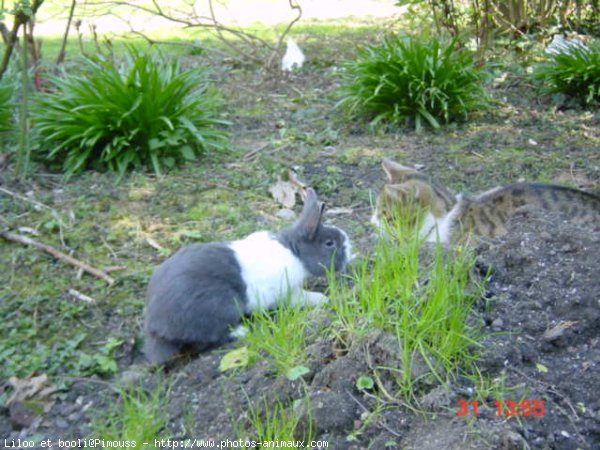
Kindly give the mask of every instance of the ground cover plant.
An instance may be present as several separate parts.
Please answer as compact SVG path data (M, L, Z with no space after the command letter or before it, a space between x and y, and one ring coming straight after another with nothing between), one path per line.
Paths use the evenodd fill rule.
M468 113L486 106L486 93L483 85L485 72L474 66L473 57L464 49L458 49L458 39L446 40L437 37L389 35L382 38L381 43L366 46L360 49L356 57L345 64L344 81L342 105L346 105L353 114L366 114L373 124L384 122L403 125L407 120L413 121L417 129L426 124L436 128L453 120L467 117Z
M323 26L323 35L304 30L296 38L309 57L303 70L280 77L223 57L212 69L229 109L233 135L225 153L211 153L159 177L144 171L126 173L117 186L112 174L88 170L64 183L62 175L39 168L31 178L16 182L10 175L11 163L2 169L5 181L0 192L0 227L47 243L110 274L116 281L112 286L42 252L2 239L0 247L0 315L5 319L0 331L0 437L32 440L89 437L237 440L291 436L321 441L340 449L598 448L597 360L598 342L597 273L598 235L547 215L538 221L523 213L508 236L476 248L472 277L491 275L484 292L468 290L463 309L448 310L448 301L461 299L464 271L474 261L431 252L429 259L417 254L416 244L391 248L376 238L369 221L375 196L383 181L380 160L385 157L420 166L455 191L477 192L520 179L557 182L599 193L599 117L580 107L555 109L550 99L536 94L523 66L517 74L504 67L489 88L500 102L484 116L417 133L411 126L371 135L362 124L343 122L336 109L340 63L354 52L357 36ZM319 310L283 310L248 323L259 331L255 353L250 341L241 340L182 361L166 370L149 369L141 354L141 322L146 285L154 267L184 244L237 238L259 229L275 229L288 224L289 214L269 195L269 188L289 166L328 203L326 219L347 230L361 258L348 284L331 284L330 304ZM453 336L468 344L471 330L481 339L473 376L448 376L461 360L469 366L474 353L453 352ZM16 391L11 376L32 384L38 374L46 374L53 393L38 390L31 398L7 401ZM511 416L508 406L498 413L496 401L521 403L526 400L544 400L543 416ZM359 34L365 45L374 42L383 24L377 23ZM207 64L206 54L179 55L184 66ZM455 328L451 313L468 315L466 328ZM410 385L406 383L405 351L412 356ZM435 317L417 314L436 304ZM324 291L328 284L318 279L311 288ZM417 258L429 269L416 275ZM457 259L458 266L438 262ZM461 416L460 400L468 407Z
M110 169L120 176L133 167L151 169L157 174L184 162L194 160L198 155L223 148L225 137L217 93L211 86L206 70L200 68L184 70L174 61L169 62L155 52L137 50L130 46L124 62L119 63L108 57L84 58L85 69L76 73L69 73L51 78L53 86L51 91L37 95L33 110L33 123L39 139L38 154L48 160L58 163L67 176L88 168L99 170Z

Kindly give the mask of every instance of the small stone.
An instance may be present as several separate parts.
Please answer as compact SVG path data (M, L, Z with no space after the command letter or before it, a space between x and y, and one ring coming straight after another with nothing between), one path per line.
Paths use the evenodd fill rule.
M69 423L64 419L60 417L55 420L55 424L58 428L65 429L69 427Z
M293 210L286 208L282 208L276 213L276 217L287 221L291 221L295 220L296 216L295 212Z
M144 370L129 369L122 372L121 376L119 381L122 386L129 386L135 384L143 379L147 374Z
M310 401L312 418L315 427L318 432L329 431L340 431L344 432L352 429L354 422L358 417L356 403L346 394L342 394L335 392L319 392L311 396Z
M502 329L504 325L503 320L500 318L496 318L498 319L493 320L491 325L493 329Z
M9 412L11 425L13 429L20 430L31 426L35 418L34 412L23 403L19 401L11 402L8 408Z

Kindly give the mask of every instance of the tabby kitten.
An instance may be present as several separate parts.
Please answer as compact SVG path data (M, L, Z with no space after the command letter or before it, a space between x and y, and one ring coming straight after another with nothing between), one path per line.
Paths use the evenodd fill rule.
M396 217L408 218L416 224L421 218L421 236L430 242L451 243L465 236L476 235L486 237L499 237L507 232L507 223L518 208L526 206L531 206L563 214L574 222L589 225L596 229L600 229L600 197L580 190L555 185L528 183L518 183L496 188L475 196L460 194L456 195L427 176L414 169L404 166L386 158L382 163L387 180L378 198L376 209L371 221L378 226L382 227L382 221L389 221ZM424 218L417 217L417 210L425 214Z

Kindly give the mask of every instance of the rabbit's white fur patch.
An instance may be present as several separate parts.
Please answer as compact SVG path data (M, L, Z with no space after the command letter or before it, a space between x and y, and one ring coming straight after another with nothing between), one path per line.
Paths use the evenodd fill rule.
M307 274L301 262L290 250L285 247L270 233L266 231L254 232L244 239L231 242L230 247L234 252L240 266L242 278L246 285L246 291L248 302L248 312L272 308L282 296L291 295L293 300L300 294L303 282Z

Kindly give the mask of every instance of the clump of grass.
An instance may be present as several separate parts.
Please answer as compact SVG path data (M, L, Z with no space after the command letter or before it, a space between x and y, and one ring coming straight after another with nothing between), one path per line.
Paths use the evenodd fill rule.
M253 404L249 402L247 411L251 440L259 442L288 441L292 441L296 442L299 438L301 412L305 406L301 403L309 401L305 399L298 401L287 408L278 400L270 407L265 398L262 402ZM244 441L246 434L244 427L238 421L233 425L237 435ZM309 418L307 429L303 432L302 440L310 441L314 438Z
M458 118L466 118L469 112L485 107L488 97L483 86L484 72L475 66L471 53L464 49L459 49L457 40L446 41L436 37L432 38L388 35L378 45L368 45L359 49L357 57L346 62L341 93L343 97L341 104L347 106L353 115L365 114L372 119L372 126L380 123L401 124L408 120L413 121L417 129L426 123L435 128Z
M286 375L289 370L302 365L306 363L308 357L305 350L308 341L315 331L310 329L311 315L313 318L313 307L301 307L291 304L290 298L281 300L274 310L255 312L251 318L245 321L248 331L245 337L251 362L257 359L258 355L268 355L278 375Z
M32 109L33 123L39 139L38 154L52 162L60 164L67 177L87 168L114 170L121 176L130 168L149 167L157 174L178 164L194 159L202 153L223 148L226 136L222 128L225 123L221 118L219 97L209 81L206 71L201 68L182 70L176 61L168 61L156 52L143 52L129 46L123 64L118 64L108 57L86 58L84 70L51 78L52 91L37 96Z
M600 100L600 43L594 41L588 45L578 44L565 45L560 51L551 54L548 61L538 67L535 73L535 77L543 82L543 89L549 93L561 93L573 98L585 105L599 104Z
M129 448L136 449L144 448L144 442L154 444L156 438L160 440L160 433L166 428L168 417L164 412L166 391L163 383L158 383L156 387L149 393L141 387L128 387L121 390L121 401L109 411L107 417L93 421L92 425L93 431L92 438L108 441L128 441L134 444Z
M477 340L475 330L468 325L467 318L473 302L477 298L476 293L467 294L467 285L474 258L466 248L457 248L446 254L440 245L436 245L429 262L423 263L423 239L418 235L419 225L405 218L399 218L389 225L385 236L381 236L375 247L372 258L359 265L351 278L351 283L341 283L331 275L329 281L329 292L336 321L344 332L351 335L361 335L374 328L389 332L397 336L404 369L400 378L401 388L406 393L410 392L413 384L411 362L416 354L420 354L436 378L441 378L442 373L454 373L458 367L466 367L473 359L470 349Z

